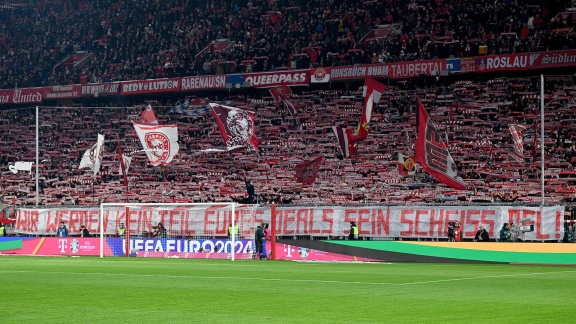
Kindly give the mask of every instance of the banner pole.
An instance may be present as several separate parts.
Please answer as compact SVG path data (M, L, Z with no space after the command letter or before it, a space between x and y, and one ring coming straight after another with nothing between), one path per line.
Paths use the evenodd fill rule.
M271 206L271 260L277 260L276 255L276 226L277 228L276 221L276 204L274 201Z
M39 108L40 107L36 106L35 114L36 124L36 172L35 177L36 193L36 197L35 203L37 207L39 204Z

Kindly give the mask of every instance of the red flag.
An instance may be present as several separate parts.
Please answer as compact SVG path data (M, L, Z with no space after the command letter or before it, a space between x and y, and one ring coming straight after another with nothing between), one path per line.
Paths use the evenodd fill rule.
M210 103L211 108L228 151L236 151L244 149L258 151L258 140L255 134L255 121L254 114L251 112L236 108L212 103Z
M140 117L136 122L140 124L151 125L157 125L158 121L154 112L150 103L142 113Z
M433 124L430 120L421 102L418 100L418 106L417 125L418 129L417 133L416 156L417 161L425 171L441 182L457 190L463 190L467 189L465 184L462 179L457 174L457 168L443 140Z
M268 89L270 93L276 102L277 103L284 103L284 104L292 116L296 116L297 111L296 110L296 105L291 99L292 91L290 87L286 85Z
M523 136L522 131L527 127L517 124L509 124L509 130L513 139L514 145L514 149L510 153L511 157L518 162L524 162Z
M355 154L357 150L357 142L361 138L357 135L355 135L351 129L344 128L333 126L333 130L336 136L336 139L342 154L345 158L349 157Z
M296 181L305 184L310 184L314 183L318 175L320 165L323 163L325 157L321 156L311 161L305 161L298 164L295 168L295 175Z
M368 135L369 124L371 119L373 107L374 103L379 103L381 97L383 93L387 87L383 84L371 78L365 78L365 84L363 90L364 102L362 115L358 129L358 134L362 140L366 139Z

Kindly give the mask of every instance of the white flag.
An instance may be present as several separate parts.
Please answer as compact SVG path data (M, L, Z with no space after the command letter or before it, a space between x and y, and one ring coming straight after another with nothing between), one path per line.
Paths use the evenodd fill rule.
M98 138L97 143L93 145L90 149L86 150L80 163L79 168L80 169L88 167L94 172L94 177L98 173L101 163L102 154L104 139L104 135L98 133Z
M128 174L128 170L131 163L132 157L123 154L122 156L124 167L126 174L127 176ZM123 175L122 171L122 167L120 164L119 169L119 175Z
M179 150L177 125L146 125L133 122L133 124L137 134L150 161L153 166L166 165L170 163Z

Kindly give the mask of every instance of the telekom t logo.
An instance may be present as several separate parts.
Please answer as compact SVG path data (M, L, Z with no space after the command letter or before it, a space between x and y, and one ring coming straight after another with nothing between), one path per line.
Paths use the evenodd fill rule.
M65 239L59 239L58 242L58 248L59 248L61 253L65 253L67 248L67 240Z
M286 253L286 257L292 257L291 253L296 251L295 250L291 245L285 245L284 250L287 254Z

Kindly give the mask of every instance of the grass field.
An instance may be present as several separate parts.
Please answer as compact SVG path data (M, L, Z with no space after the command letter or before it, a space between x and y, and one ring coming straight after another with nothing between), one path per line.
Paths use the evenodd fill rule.
M247 261L172 259L24 257L2 256L0 260L0 297L2 309L0 323L366 323L574 323L576 275L576 268L564 266L429 264L402 263L398 264L376 263L303 263L283 261Z

